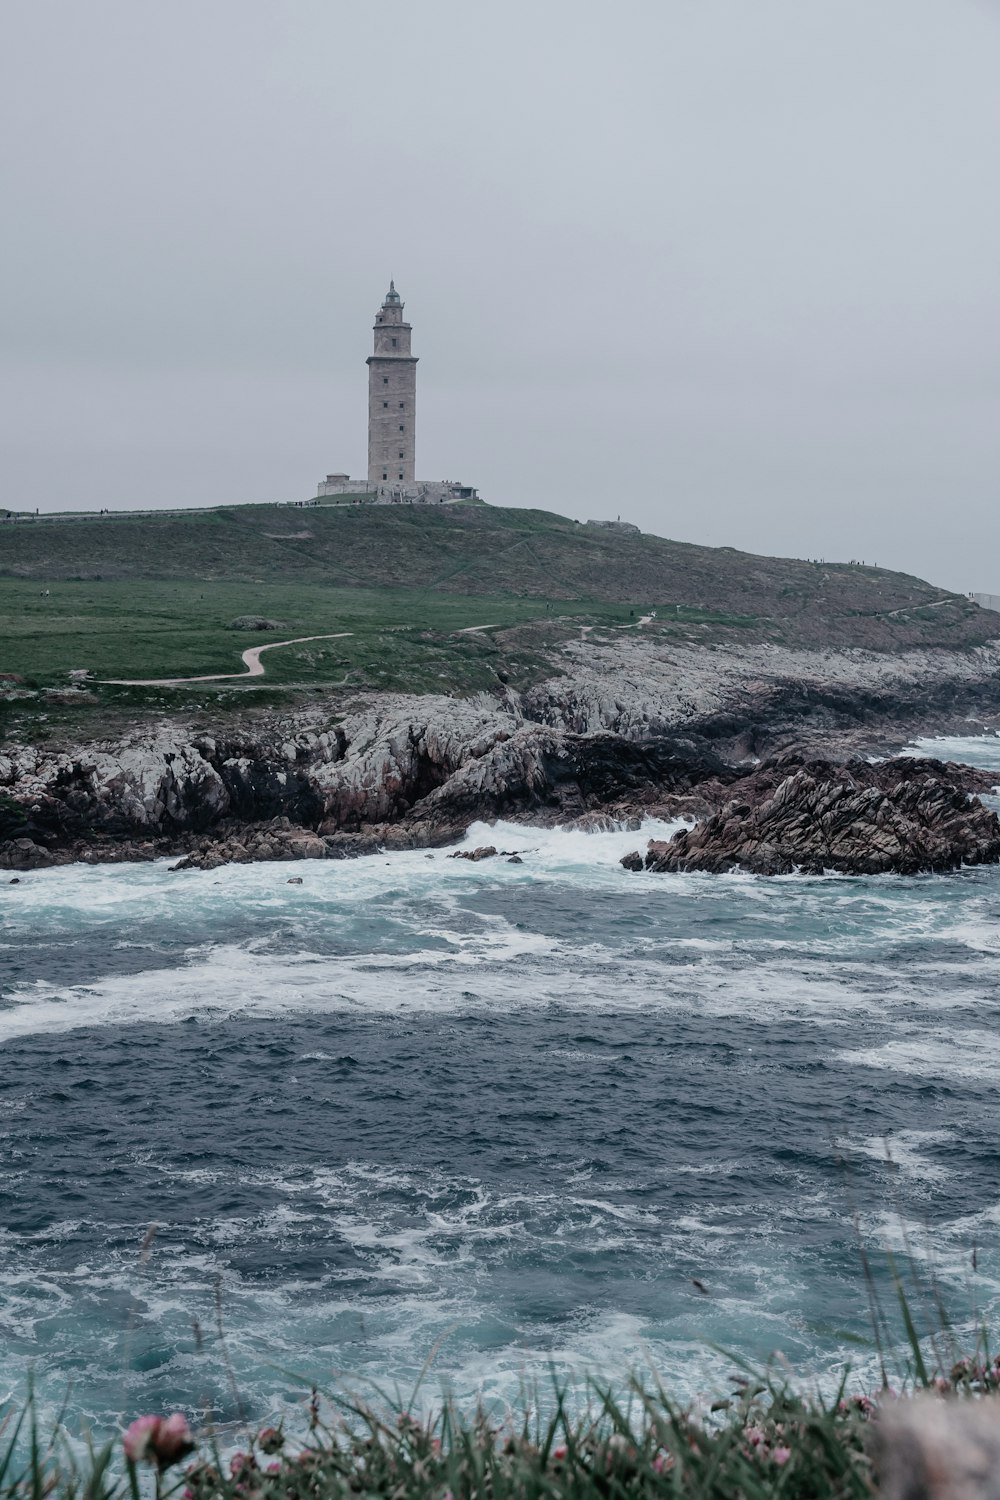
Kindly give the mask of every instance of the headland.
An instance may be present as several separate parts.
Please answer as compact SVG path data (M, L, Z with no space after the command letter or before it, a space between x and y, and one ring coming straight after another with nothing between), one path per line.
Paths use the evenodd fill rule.
M4 525L0 563L4 690L0 702L0 866L17 871L66 862L181 856L199 865L254 858L334 857L386 848L442 845L482 818L559 822L718 810L726 787L768 756L826 757L891 753L915 734L974 733L1000 725L1000 616L965 597L885 568L753 556L573 521L550 513L461 503L442 508L328 503L302 511L269 505L130 515L66 515Z

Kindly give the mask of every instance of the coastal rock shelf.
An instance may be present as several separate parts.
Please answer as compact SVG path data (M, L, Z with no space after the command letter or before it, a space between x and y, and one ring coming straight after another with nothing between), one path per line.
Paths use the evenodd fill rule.
M775 793L774 771L755 759L794 745L801 757L885 749L916 733L977 732L1000 712L1000 641L965 652L804 652L751 644L739 651L595 636L565 645L559 672L520 694L504 686L472 696L366 694L237 721L139 723L119 738L76 744L5 744L0 754L0 869L22 871L80 860L98 862L180 856L204 867L235 860L343 857L388 848L432 847L458 841L473 822L501 819L592 828L652 816L710 820L663 857L680 868L770 867L823 859L853 868L866 857L878 868L937 868L990 857L992 833L963 808L910 802L881 785L882 805L847 801L838 775L818 776L840 788L822 813L796 799L762 839L757 824L732 810L721 825L715 821L724 803L756 805L745 793L751 759L757 788ZM832 796L799 784L794 799ZM876 842L850 848L855 826ZM850 773L862 789L872 785L856 767Z
M791 873L894 874L912 875L1000 861L1000 820L968 791L978 778L967 768L902 758L874 765L862 761L839 767L823 761L797 765L774 785L768 786L782 762L731 786L729 799L711 817L665 841L650 841L644 858L637 850L620 861L630 871L723 873L737 869L766 876Z

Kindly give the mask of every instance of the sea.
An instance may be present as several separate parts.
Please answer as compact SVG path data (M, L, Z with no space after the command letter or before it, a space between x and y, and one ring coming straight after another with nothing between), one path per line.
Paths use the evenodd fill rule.
M106 1435L139 1413L178 1411L222 1424L301 1416L311 1386L415 1406L443 1398L503 1411L560 1383L572 1404L594 1388L656 1378L681 1399L705 1399L749 1366L815 1389L870 1388L903 1345L892 1273L903 1276L918 1323L928 1333L945 1307L960 1338L1000 1309L1000 868L907 879L628 874L619 857L678 825L648 822L639 834L475 825L461 847L489 842L520 856L473 863L436 851L171 874L168 862L33 871L0 888L0 1398L21 1399L30 1377L44 1415L63 1411L70 1430ZM911 750L1000 769L1000 738L917 742Z

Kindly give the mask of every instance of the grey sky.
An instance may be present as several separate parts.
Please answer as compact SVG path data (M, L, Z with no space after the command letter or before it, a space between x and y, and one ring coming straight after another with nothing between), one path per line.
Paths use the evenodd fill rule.
M867 559L919 572L953 588L1000 589L1000 3L985 0L420 0L6 0L0 54L0 193L0 504L47 509L306 497L327 469L366 469L366 366L374 311L393 275L412 318L418 365L418 475L476 482L488 500L591 517L619 514L665 536L793 555Z

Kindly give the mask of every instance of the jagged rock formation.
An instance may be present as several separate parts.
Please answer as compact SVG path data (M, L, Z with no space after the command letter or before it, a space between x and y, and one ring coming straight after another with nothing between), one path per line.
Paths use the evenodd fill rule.
M730 775L720 758L674 740L639 744L608 734L580 736L525 723L489 698L467 701L415 699L416 713L362 713L325 732L302 729L281 743L268 735L180 740L173 729L138 738L127 747L48 758L33 750L0 759L0 868L25 869L78 859L146 857L177 850L198 864L255 858L322 857L371 852L380 847L422 847L456 840L475 819L526 816L549 822L572 820L609 803L629 805L654 790L657 797L684 795L700 781Z
M804 763L792 756L728 787L728 799L711 817L667 841L650 841L644 860L637 852L621 860L625 868L665 872L726 872L738 869L765 875L793 873L912 874L1000 861L1000 819L969 793L971 784L982 785L981 774L935 761L893 760L876 765L857 761L842 767L823 761Z
M165 723L139 726L122 740L60 747L13 745L0 750L0 867L21 870L77 859L145 858L174 853L203 860L345 855L387 847L425 847L458 839L472 821L499 817L594 827L651 814L709 816L728 798L742 758L784 745L872 745L907 732L980 727L1000 714L1000 645L963 653L790 652L758 646L734 652L629 638L591 646L573 641L563 654L566 671L520 696L506 688L472 698L376 696L207 728Z

